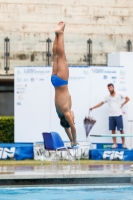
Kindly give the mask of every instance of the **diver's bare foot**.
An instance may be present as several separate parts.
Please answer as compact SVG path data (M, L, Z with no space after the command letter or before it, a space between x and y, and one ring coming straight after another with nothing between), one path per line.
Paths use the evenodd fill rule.
M79 145L78 141L77 143L76 141L76 145Z
M73 147L79 145L79 143L77 142L72 142L74 141L70 142L71 143L71 147Z
M74 142L72 141L70 141L71 148L72 147L74 146Z
M59 22L55 30L55 33L63 33L64 31L65 26L65 22L61 22L63 21Z
M75 146L79 145L79 143L77 142L75 142L74 145Z

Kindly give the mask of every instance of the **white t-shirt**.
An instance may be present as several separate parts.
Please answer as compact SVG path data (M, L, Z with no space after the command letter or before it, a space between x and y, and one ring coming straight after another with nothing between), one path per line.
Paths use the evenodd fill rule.
M104 100L103 101L104 103L108 103L109 107L109 116L118 116L122 115L122 111L120 107L121 107L122 103L122 99L124 99L127 97L123 94L118 92L116 92L115 96L111 96L111 95L106 96Z

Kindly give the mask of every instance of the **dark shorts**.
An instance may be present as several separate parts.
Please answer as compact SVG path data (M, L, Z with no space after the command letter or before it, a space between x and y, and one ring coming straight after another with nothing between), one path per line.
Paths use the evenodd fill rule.
M116 128L117 126L117 130L121 131L122 129L123 131L123 122L122 115L116 117L114 116L110 116L109 119L109 130L116 130Z

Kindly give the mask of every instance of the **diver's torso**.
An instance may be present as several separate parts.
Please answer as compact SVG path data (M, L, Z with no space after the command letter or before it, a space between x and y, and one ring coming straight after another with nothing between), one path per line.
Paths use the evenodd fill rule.
M55 88L55 103L56 109L58 113L58 114L63 116L63 113L67 111L70 111L71 109L71 98L70 94L68 90L68 86L61 86L63 87L59 87Z

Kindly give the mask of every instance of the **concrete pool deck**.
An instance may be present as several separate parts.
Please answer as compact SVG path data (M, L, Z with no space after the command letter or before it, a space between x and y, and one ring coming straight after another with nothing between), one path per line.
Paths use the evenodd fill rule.
M133 171L130 170L130 164L105 164L103 165L81 165L81 169L78 168L78 165L72 165L72 170L70 170L70 166L69 165L65 165L63 166L59 165L56 169L57 170L53 169L51 165L39 166L0 166L0 186L5 185L33 185L37 184L37 185L66 184L109 184L113 183L118 184L133 184Z

